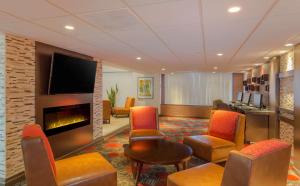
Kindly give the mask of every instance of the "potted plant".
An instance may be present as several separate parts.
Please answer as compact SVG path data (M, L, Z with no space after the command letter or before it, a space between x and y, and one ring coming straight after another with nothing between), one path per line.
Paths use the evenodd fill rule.
M116 107L115 106L116 100L116 96L118 93L118 88L117 83L114 89L112 86L109 92L109 90L106 90L108 98L111 104L112 108Z

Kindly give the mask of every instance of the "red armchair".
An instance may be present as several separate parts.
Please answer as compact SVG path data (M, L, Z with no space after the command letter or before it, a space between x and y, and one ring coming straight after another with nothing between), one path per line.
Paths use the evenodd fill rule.
M291 145L288 144L279 140L272 140L262 141L247 147L239 151L231 151L227 162L225 168L213 163L209 163L189 169L169 175L168 177L167 186L221 186L219 185L226 186L285 186L287 181L288 171L291 152Z
M34 124L32 125L25 125L23 131L23 135L21 143L22 147L25 170L26 181L28 186L56 186L61 185L68 186L87 186L85 185L94 186L102 185L105 186L117 186L117 175L116 171L109 162L102 157L99 153L88 153L64 159L56 161L55 162L51 147L46 136L42 131L39 125Z
M192 148L195 156L202 159L213 162L221 162L226 160L231 150L239 150L243 148L244 144L245 117L245 115L238 113L229 111L219 110L213 110L211 113L211 118L209 124L209 129L207 135L201 135L184 137L184 143Z
M130 141L134 140L147 139L160 139L164 138L164 134L159 131L159 125L158 112L157 108L148 106L140 106L136 107L132 107L130 110L130 127L131 125L130 138L129 136Z

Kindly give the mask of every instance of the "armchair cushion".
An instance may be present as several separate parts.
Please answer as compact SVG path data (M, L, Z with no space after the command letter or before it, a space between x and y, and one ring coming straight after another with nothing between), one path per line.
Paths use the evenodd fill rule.
M59 185L73 185L71 186L88 185L90 186L95 185L99 185L100 182L104 186L117 186L117 175L116 171L109 162L102 157L99 153L88 153L64 159L56 161L57 173L57 181Z
M157 112L156 108L152 107L133 107L135 108L131 109L131 116L132 130L143 129L158 129L157 116Z
M236 127L238 120L239 114L235 112L219 110L213 112L210 122L209 131L209 135L224 139L231 141L234 141L236 128L237 126Z
M201 185L212 186L219 186L221 185L224 169L220 166L212 163L209 163L189 169L172 174L168 176L167 185L170 186L197 186Z
M200 135L196 136L193 136L185 137L183 143L191 147L192 147L194 155L198 157L200 157L208 161L217 162L223 161L227 159L226 158L230 151L235 149L237 147L236 146L233 142L219 138L213 136L207 135Z
M250 155L254 158L257 158L268 154L274 151L275 150L280 150L284 148L288 148L289 146L288 144L282 141L277 140L273 139L271 140L269 140L261 141L252 145L246 147L241 150L241 153L248 154L246 155Z

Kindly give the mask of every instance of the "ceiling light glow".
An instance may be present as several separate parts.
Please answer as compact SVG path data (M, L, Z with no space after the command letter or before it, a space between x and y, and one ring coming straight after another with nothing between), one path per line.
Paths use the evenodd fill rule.
M221 53L216 54L219 56L223 56L223 54Z
M236 13L240 11L241 11L241 7L237 6L232 6L234 7L230 7L228 10L229 13Z
M74 30L76 28L74 26L70 25L65 25L64 28L68 30Z
M219 68L216 66L214 66L213 69L216 70Z
M136 60L142 60L142 58L140 57L136 57Z
M163 71L167 70L165 68L161 68L162 72Z
M294 45L292 43L288 43L284 45L287 47L290 47Z

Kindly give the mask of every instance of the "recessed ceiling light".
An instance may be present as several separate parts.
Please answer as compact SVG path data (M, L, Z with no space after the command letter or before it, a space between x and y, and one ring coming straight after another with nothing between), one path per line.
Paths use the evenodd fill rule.
M228 12L231 13L236 13L240 11L241 9L242 8L238 6L234 6L229 8L228 7Z
M216 70L219 68L216 66L214 66L213 69Z
M162 72L163 71L167 70L165 68L161 68Z
M219 56L223 56L223 54L221 53L216 54Z
M271 58L267 56L265 56L264 59L266 59L266 60Z
M142 60L142 58L140 57L136 57L136 60Z
M212 72L214 74L217 72L214 72L216 71Z
M284 45L287 47L290 47L294 45L292 43L288 43Z
M65 25L64 28L68 30L74 30L76 28L74 26L70 25Z

